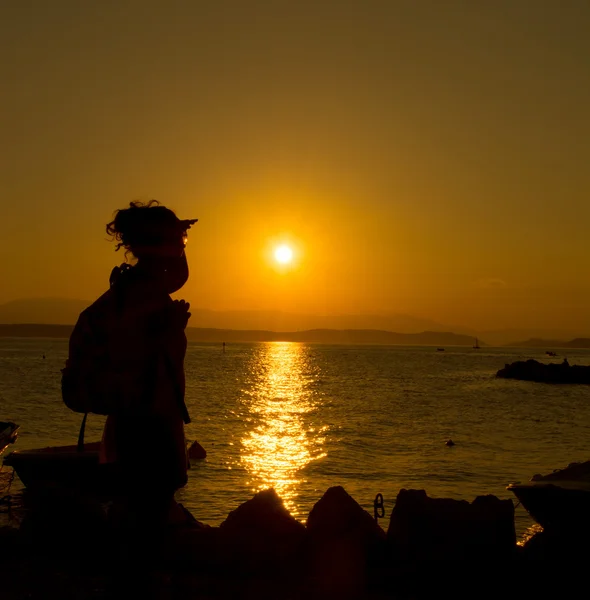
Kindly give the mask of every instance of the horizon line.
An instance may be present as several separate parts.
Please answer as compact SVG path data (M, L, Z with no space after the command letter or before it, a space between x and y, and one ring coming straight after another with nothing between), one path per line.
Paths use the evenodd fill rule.
M379 329L368 329L348 328L344 329L318 328L289 331L279 331L267 329L237 329L189 326L185 329L195 332L208 332L212 335L226 333L230 336L234 335L243 336L251 335L259 339L242 339L238 342L281 341L282 340L261 340L259 336L281 336L296 337L321 333L328 334L369 334L395 336L408 339L424 336L439 337L452 336L456 340L434 340L423 345L441 346L446 345L467 346L474 337L468 334L456 333L452 331L439 331L425 330L418 332L408 333ZM35 337L33 330L37 329L52 330L67 330L68 338L76 324L26 323L0 323L0 337L21 337L13 334L29 331L29 335L23 337ZM480 345L486 347L520 347L538 347L544 345L548 347L570 347L561 345L579 341L587 342L581 348L590 347L590 337L577 336L570 339L547 339L535 337L508 343L495 345L479 339ZM380 344L378 340L369 340L364 343L371 343ZM325 343L338 343L333 340L329 340ZM536 342L536 345L525 345L531 342ZM299 341L304 342L307 340L289 340L284 341ZM466 343L452 343L460 340ZM37 337L49 337L44 334ZM16 330L10 333L10 329ZM58 337L66 337L65 334ZM218 341L222 341L220 337Z

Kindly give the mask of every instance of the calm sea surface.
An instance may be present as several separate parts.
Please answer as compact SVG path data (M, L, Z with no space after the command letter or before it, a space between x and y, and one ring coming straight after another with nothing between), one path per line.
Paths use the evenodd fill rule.
M187 440L198 440L209 452L206 460L193 462L188 485L177 497L200 521L215 525L258 490L273 486L294 516L304 522L314 504L330 486L341 485L371 514L374 496L380 491L385 497L386 518L380 522L385 528L399 488L424 488L430 496L469 499L488 492L503 498L513 497L504 486L590 457L590 386L561 386L495 379L495 372L507 362L525 358L547 359L542 350L501 348L475 350L449 346L444 353L430 347L373 346L336 346L277 342L227 345L225 355L219 345L190 343L186 360L187 402L193 421L186 429ZM17 449L76 443L81 418L63 405L60 396L60 371L67 356L67 340L0 338L0 420L13 420L21 425ZM99 439L104 418L90 415L87 430L87 440ZM590 365L590 351L576 350L566 353L570 364ZM520 506L516 512L517 533L521 534L533 523ZM158 452L158 439L145 439L145 461ZM444 446L449 437L455 441L455 447Z

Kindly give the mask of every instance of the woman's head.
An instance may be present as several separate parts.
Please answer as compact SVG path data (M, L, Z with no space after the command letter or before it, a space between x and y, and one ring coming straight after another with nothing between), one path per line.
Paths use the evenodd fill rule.
M123 247L139 259L152 256L179 256L183 254L186 241L187 231L196 220L180 220L172 210L159 204L158 200L151 200L146 203L137 201L131 202L128 208L117 210L113 221L107 224L106 232L119 242L116 247L116 251Z
M116 251L122 247L131 252L152 276L156 280L170 293L179 290L188 279L188 266L184 249L185 249L188 229L198 220L179 220L175 213L154 199L146 203L132 201L128 208L117 210L113 221L107 224L106 232L119 242Z

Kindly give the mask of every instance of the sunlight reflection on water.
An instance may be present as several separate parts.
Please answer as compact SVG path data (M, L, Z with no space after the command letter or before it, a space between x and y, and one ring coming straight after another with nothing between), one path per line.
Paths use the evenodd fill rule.
M316 409L317 398L312 387L318 375L317 368L308 361L304 346L290 342L277 342L264 345L253 358L250 368L253 386L243 391L245 407L252 419L252 426L242 439L241 461L250 477L248 484L254 492L273 487L283 500L286 507L295 517L298 513L296 502L299 487L304 481L303 469L312 461L326 456L324 449L326 424L318 428L306 423L305 416Z

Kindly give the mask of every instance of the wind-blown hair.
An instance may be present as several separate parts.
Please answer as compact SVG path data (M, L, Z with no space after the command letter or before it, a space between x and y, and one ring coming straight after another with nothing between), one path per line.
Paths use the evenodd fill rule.
M186 228L184 222L179 220L174 211L162 205L156 200L151 200L146 203L139 201L130 202L129 208L115 210L114 220L106 225L106 232L115 240L119 242L114 250L118 250L123 247L135 254L134 248L145 246L156 246L164 243L174 236L182 233Z

